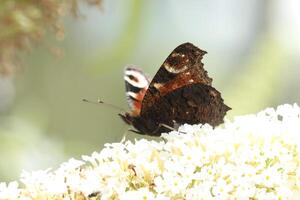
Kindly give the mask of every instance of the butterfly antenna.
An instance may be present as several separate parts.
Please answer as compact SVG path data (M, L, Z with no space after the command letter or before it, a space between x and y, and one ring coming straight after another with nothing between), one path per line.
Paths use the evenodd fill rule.
M98 104L102 104L110 107L123 112L126 112L126 110L122 108L115 105L104 102L102 100L98 99L98 101L93 101L86 99L82 99L83 102L85 102L100 105Z

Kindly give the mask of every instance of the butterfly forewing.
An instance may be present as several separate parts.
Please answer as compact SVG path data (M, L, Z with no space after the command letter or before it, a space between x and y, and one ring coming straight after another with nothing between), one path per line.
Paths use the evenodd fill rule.
M147 77L143 74L143 72L134 66L127 66L124 71L124 75L126 91L126 95L127 99L131 112L132 115L135 116L139 115L140 113L142 102L143 99L149 85L149 81Z
M198 83L202 83L206 85L211 85L212 80L207 74L203 67L202 59L206 52L198 48L190 43L184 43L173 50L171 54L167 58L162 65L152 80L142 102L142 108L141 112L144 112L150 108L157 100L171 91L182 87L188 85Z

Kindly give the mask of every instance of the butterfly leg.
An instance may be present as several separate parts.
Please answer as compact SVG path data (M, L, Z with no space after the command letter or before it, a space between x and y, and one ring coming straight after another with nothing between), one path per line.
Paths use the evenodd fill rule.
M169 129L171 131L178 131L176 129L168 125L163 123L159 123L157 130L162 127Z
M169 129L171 131L177 131L177 132L186 134L186 132L178 131L178 129L176 128L174 128L168 125L161 123L158 125L158 129L157 127L156 132L159 128L163 127Z

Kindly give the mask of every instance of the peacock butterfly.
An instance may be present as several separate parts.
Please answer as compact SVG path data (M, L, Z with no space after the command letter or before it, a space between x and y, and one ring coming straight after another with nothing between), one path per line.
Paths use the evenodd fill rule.
M126 68L124 74L127 98L131 111L124 114L119 114L122 119L128 124L133 126L136 130L134 132L145 135L160 136L162 132L167 132L171 129L176 129L181 125L185 123L192 124L207 123L215 127L222 123L227 111L232 109L224 104L220 92L215 89L212 85L212 80L203 67L202 58L207 53L190 43L184 43L174 49L161 66L151 82L140 70L132 66Z

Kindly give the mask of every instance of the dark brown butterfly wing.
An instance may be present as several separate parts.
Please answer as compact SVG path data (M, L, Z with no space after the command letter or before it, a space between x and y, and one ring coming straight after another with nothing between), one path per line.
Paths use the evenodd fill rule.
M159 136L162 132L166 132L171 131L163 127L159 127L160 124L164 124L173 127L186 123L191 124L208 123L213 126L216 126L223 123L223 119L227 111L231 109L224 104L220 93L214 88L208 85L200 83L196 83L194 84L190 84L172 91L156 101L150 108L141 115L139 120L141 120L143 125L143 131L150 135Z
M201 83L205 85L211 85L212 80L207 74L203 67L202 59L206 52L202 50L190 43L184 43L174 49L164 62L152 80L144 97L142 104L141 113L145 112L160 98L168 93L173 91L184 86L197 83Z
M158 136L163 132L171 131L166 126L172 127L176 129L179 125L186 123L193 124L203 123L208 123L213 126L221 124L226 113L230 108L224 104L221 94L211 85L212 81L203 67L202 59L206 52L196 47L190 43L185 43L175 48L164 62L154 77L149 86L142 101L142 105L139 115L134 115L127 113L124 115L120 115L125 122L134 126L138 130L137 133Z

